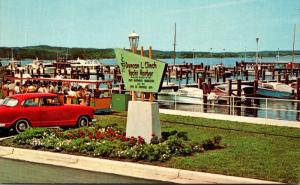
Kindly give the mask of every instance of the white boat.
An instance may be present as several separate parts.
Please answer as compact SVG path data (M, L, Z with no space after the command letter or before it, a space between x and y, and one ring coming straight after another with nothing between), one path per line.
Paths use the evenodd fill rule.
M87 67L89 69L90 73L96 73L97 68L101 69L99 68L104 65L100 62L96 60L83 60L79 58L76 59L78 60L74 60L70 61L70 63L71 67L75 67L82 68L80 67L86 68L87 71ZM87 72L86 70L85 72Z
M198 88L192 87L185 87L180 89L176 92L167 92L159 94L158 99L159 100L161 100L174 101L178 103L195 104L203 104L203 90ZM216 97L215 93L211 93L207 95L208 97L208 101L213 101L217 100L217 95Z
M275 82L268 82L266 83L260 83L257 90L256 94L263 97L277 98L284 99L290 99L294 98L294 89L288 85L283 83Z

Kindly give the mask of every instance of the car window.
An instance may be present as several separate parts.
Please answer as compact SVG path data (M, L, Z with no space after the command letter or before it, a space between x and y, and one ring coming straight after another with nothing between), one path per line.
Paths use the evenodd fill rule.
M6 98L2 101L1 105L10 106L8 107L13 107L17 105L18 104L18 100L14 98Z
M61 105L58 98L56 97L46 97L42 98L41 102L41 106L57 106Z
M39 99L37 98L30 98L32 99L27 99L23 102L23 106L26 107L32 107L40 105L39 104Z

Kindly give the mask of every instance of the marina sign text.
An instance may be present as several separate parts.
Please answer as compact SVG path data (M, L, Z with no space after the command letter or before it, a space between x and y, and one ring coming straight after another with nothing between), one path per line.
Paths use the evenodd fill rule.
M125 89L130 91L151 92L159 92L162 84L163 78L167 64L163 62L145 57L120 49L115 49L116 59L120 68L121 74L123 78L125 85Z

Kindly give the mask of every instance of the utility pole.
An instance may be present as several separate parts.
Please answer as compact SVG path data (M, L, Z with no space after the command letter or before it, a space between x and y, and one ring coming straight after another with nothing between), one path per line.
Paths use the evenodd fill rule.
M256 65L258 65L258 46L259 38L257 36L256 41L257 46L256 55Z
M174 67L175 65L176 61L175 63L176 59L176 24L175 22L175 26L174 39L174 54L173 52L174 62L173 61Z
M293 46L292 57L292 61L294 64L294 55L295 51L294 53L295 47L295 36L296 28L296 24L294 24L294 28L293 39Z

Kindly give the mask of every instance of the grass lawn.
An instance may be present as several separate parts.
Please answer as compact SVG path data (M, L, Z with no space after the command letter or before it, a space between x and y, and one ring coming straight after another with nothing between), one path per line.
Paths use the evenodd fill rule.
M300 179L300 129L294 128L260 125L227 121L198 118L161 114L162 131L170 131L175 130L188 132L189 139L197 141L210 138L218 135L222 137L222 143L228 146L224 149L198 153L189 157L174 157L162 165L168 167L221 174L275 181L289 183L298 183ZM98 124L105 125L115 123L122 128L126 128L126 113L115 113L111 115L105 115L97 116Z

